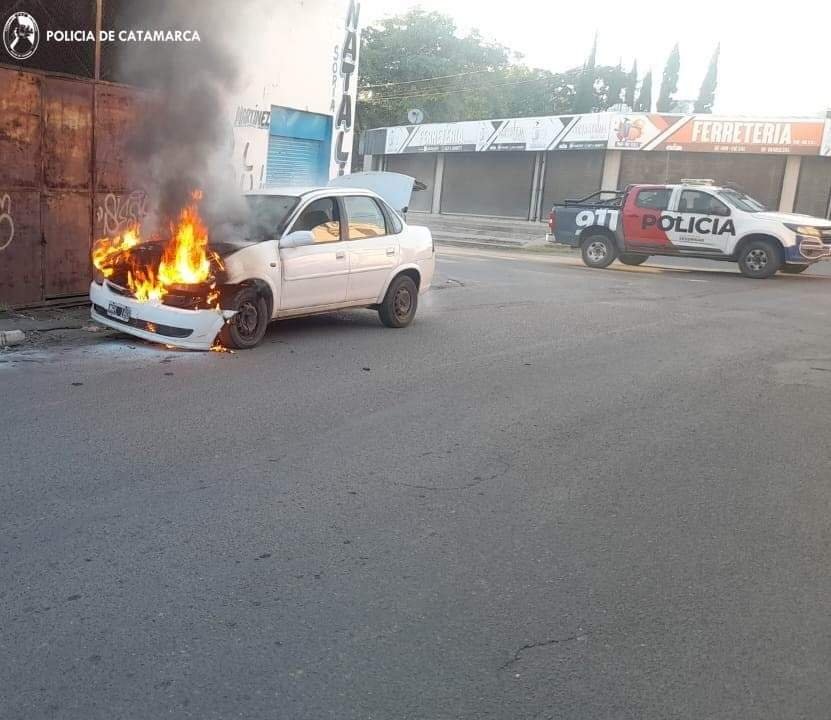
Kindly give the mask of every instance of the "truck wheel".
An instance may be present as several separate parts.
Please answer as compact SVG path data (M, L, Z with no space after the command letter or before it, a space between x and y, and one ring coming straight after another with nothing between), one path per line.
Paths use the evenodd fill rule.
M798 274L803 272L811 266L807 264L802 265L790 264L784 264L780 269L781 273L792 274Z
M249 349L255 347L263 339L269 320L267 302L254 287L243 287L237 293L233 299L230 307L237 312L223 327L219 336L221 344L229 348L242 349Z
M750 240L741 250L738 260L740 271L747 277L755 279L764 279L772 276L780 269L782 262L780 250L773 242L765 239Z
M406 275L399 275L391 283L383 300L378 309L380 320L385 326L393 328L403 328L411 323L416 314L418 299L418 290L412 278Z
M622 253L619 257L620 262L627 265L635 266L643 264L647 260L649 256L645 255L632 254L628 253Z
M582 257L583 261L587 266L595 268L606 268L614 261L617 255L617 249L613 240L607 235L598 234L590 236L584 240L581 246Z

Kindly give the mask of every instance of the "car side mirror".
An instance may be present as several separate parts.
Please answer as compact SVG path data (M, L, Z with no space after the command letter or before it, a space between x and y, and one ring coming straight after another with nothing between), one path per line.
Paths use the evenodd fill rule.
M315 243L314 237L311 231L294 231L282 237L279 242L280 249L299 247L311 245Z
M729 208L724 207L726 208L718 207L715 214L719 216L726 217L730 216L731 213Z

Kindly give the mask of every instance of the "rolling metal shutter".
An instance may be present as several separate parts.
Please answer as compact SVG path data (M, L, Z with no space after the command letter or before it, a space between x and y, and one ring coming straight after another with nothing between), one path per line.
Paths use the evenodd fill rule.
M426 155L413 154L388 156L386 169L390 172L396 172L413 177L427 186L424 191L413 191L408 211L415 212L431 212L436 161L437 155L432 153Z
M570 150L554 151L547 153L544 179L543 204L539 214L544 220L555 203L561 203L567 199L579 199L599 190L601 186L604 158L604 151L576 149Z
M271 135L269 138L266 183L272 186L291 186L314 185L320 184L319 171L323 149L323 143L317 140Z
M807 214L819 217L826 217L829 212L829 200L831 196L831 158L819 157L802 157L801 166L795 201L794 212Z
M508 217L527 219L530 207L532 177L535 158L535 152L498 152L445 153L445 167L442 188L441 209L442 213L450 213Z
M786 156L695 153L654 151L650 152L623 151L618 188L623 189L627 184L640 183L674 183L686 178L712 178L716 184L732 184L774 210L778 207L786 160Z

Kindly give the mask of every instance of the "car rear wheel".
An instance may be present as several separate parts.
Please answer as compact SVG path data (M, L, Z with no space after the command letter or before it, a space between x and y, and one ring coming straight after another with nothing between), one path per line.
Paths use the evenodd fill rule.
M393 328L403 328L411 323L416 314L418 299L418 290L412 278L406 275L400 275L393 280L388 289L384 299L378 309L380 319L385 326Z
M622 253L619 258L620 262L626 265L636 266L643 264L647 260L649 256L645 255L632 254L626 253Z
M758 239L747 242L740 252L738 260L739 268L744 276L755 279L762 279L770 277L776 273L782 265L782 260L779 248L771 241L764 239Z
M243 287L236 294L229 308L237 311L222 329L219 336L221 344L229 348L242 349L249 349L255 347L263 338L269 321L268 314L268 306L266 301L254 287Z
M780 271L787 274L798 274L803 272L811 266L807 264L802 265L792 264L786 264L781 267Z
M590 236L583 241L581 247L582 259L587 266L595 268L606 268L614 261L617 256L617 249L614 242L609 236L600 234Z

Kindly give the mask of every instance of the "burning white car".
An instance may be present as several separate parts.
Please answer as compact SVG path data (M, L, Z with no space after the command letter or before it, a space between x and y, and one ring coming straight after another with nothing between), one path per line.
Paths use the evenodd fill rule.
M404 208L413 184L412 178L373 173L363 184L376 186L384 196L371 190L352 186L360 182L356 176L338 186L311 188L275 188L246 195L250 219L242 226L228 226L210 235L198 212L197 199L184 210L165 241L142 242L139 229L133 227L119 237L100 240L92 251L96 275L90 287L91 318L99 323L151 341L191 349L208 349L217 344L235 348L252 348L260 342L270 320L361 307L376 308L384 325L396 328L408 326L415 316L419 298L430 286L435 266L435 248L428 228L408 225L383 197Z

